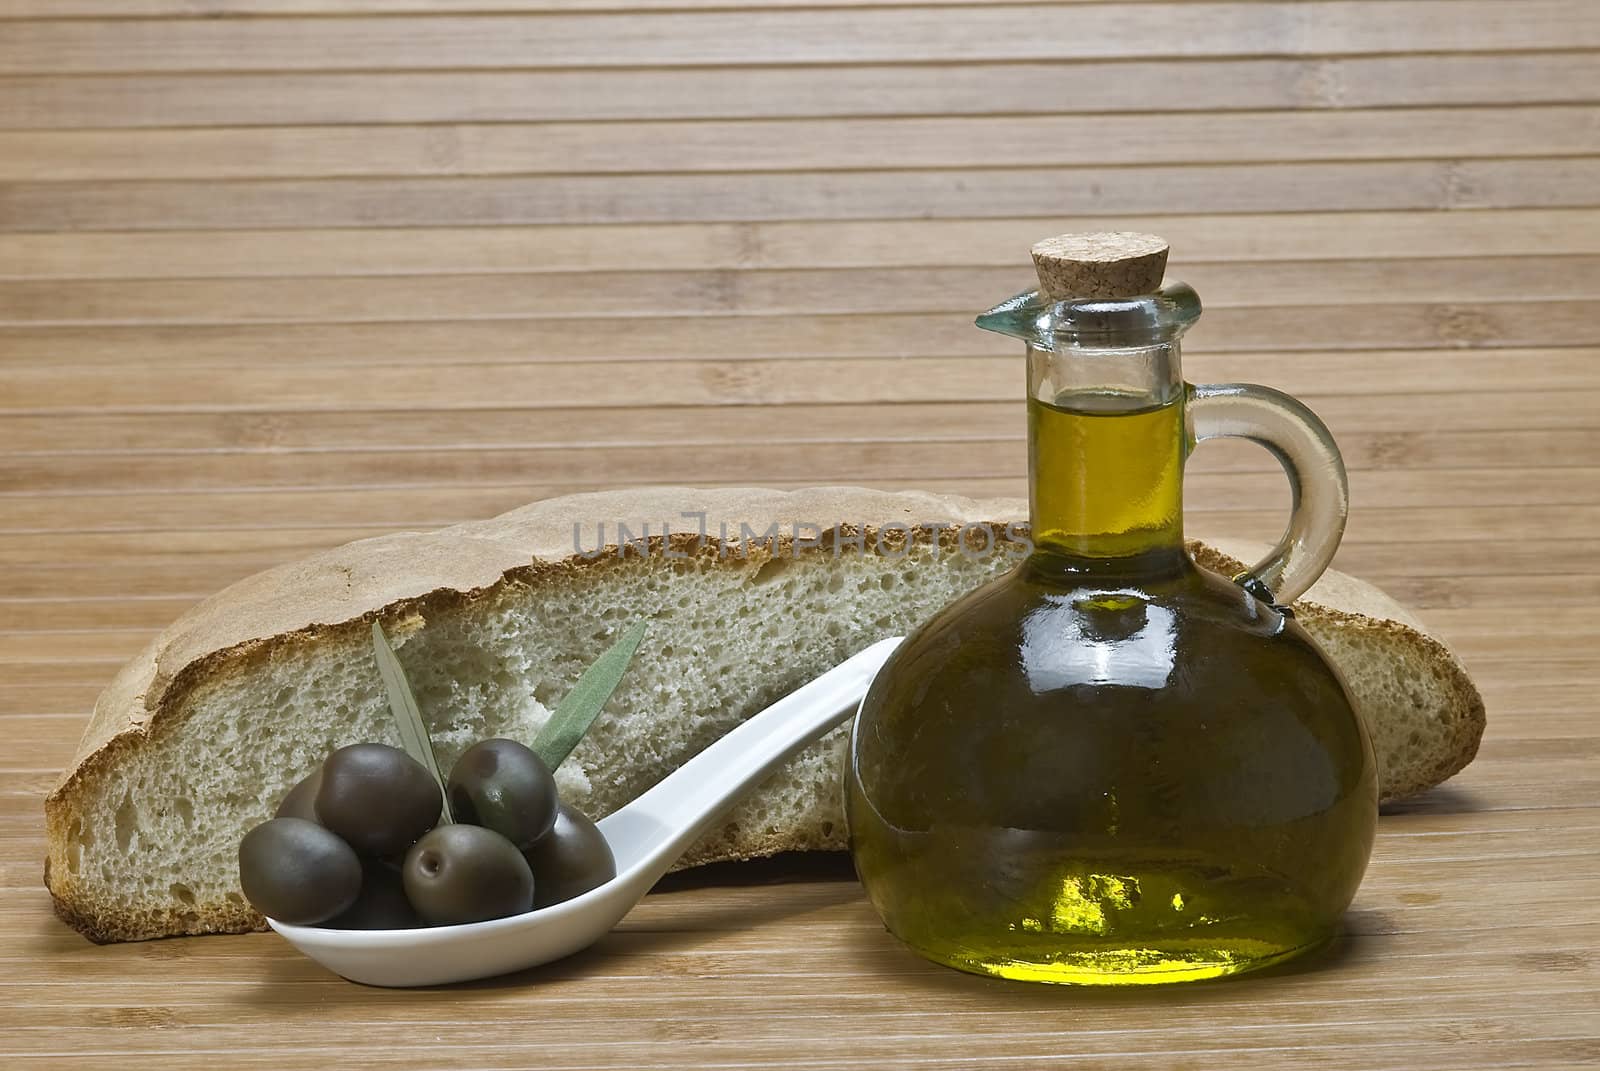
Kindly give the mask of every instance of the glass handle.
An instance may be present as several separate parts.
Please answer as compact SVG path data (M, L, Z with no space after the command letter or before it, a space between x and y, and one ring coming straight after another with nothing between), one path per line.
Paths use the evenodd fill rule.
M1348 509L1348 483L1343 461L1329 430L1313 412L1295 398L1273 389L1251 383L1190 386L1187 411L1190 439L1195 442L1222 437L1242 437L1265 447L1277 457L1290 481L1293 505L1286 530L1271 554L1234 579L1260 598L1287 605L1313 585L1330 563L1343 535Z

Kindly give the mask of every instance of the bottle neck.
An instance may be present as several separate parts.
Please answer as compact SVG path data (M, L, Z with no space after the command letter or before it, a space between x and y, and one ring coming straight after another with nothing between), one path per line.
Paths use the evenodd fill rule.
M1187 447L1184 395L1176 340L1150 346L1106 349L1028 347L1030 478L1030 502L1033 538L1038 553L1071 570L1108 567L1120 570L1176 562L1182 557L1182 476Z

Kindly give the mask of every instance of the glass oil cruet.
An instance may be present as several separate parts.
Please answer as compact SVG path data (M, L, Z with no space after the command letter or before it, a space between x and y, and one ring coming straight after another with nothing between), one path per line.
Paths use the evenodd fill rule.
M1338 672L1285 608L1327 567L1342 533L1348 500L1343 465L1325 425L1288 395L1256 385L1186 385L1179 370L1179 339L1201 314L1198 295L1183 283L1162 284L1168 245L1156 236L1118 233L1054 237L1032 248L1041 285L979 316L977 326L1024 340L1027 352L1032 552L1012 571L951 604L908 638L875 680L853 727L846 800L856 870L891 932L924 957L960 969L1021 980L1086 984L1165 983L1214 977L1266 966L1326 944L1355 893L1370 854L1378 806L1373 750ZM1184 459L1199 439L1239 435L1264 445L1281 460L1295 495L1287 532L1268 558L1233 581L1198 567L1183 545L1181 486Z

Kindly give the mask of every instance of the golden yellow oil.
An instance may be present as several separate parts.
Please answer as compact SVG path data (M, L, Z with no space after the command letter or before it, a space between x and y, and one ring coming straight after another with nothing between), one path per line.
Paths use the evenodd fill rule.
M1184 439L1181 405L1116 411L1031 403L1037 549L1021 566L949 606L906 640L875 681L856 721L847 776L847 808L857 871L891 932L929 959L969 971L1031 981L1137 985L1208 978L1260 967L1312 949L1330 939L1365 870L1377 814L1372 750L1337 672L1291 617L1261 603L1231 581L1198 568L1182 549L1179 496ZM1055 486L1108 479L1106 489Z
M1183 404L1177 400L1153 406L1124 395L1107 392L1075 394L1059 398L1052 404L1030 397L1028 411L1035 543L1091 556L1116 556L1161 540L1175 543L1181 535L1181 492L1185 439Z

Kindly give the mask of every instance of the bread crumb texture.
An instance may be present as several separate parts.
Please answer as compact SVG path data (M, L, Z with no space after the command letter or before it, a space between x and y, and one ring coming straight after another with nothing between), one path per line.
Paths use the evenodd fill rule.
M649 622L648 636L604 712L556 775L562 798L597 820L627 802L747 717L879 638L904 632L1016 560L1001 553L970 558L923 540L897 558L848 548L837 559L826 550L719 561L714 551L679 560L610 557L533 577L514 575L486 593L422 609L422 627L396 630L395 645L445 770L472 742L496 735L531 741L579 674L634 620ZM361 740L399 744L363 621L226 654L173 703L146 738L114 741L115 761L93 763L50 809L66 819L51 883L69 921L103 940L259 928L261 922L239 892L236 851L243 832L269 817L282 795L334 748ZM845 845L839 776L848 734L842 727L798 756L687 855L684 865L798 848L839 849Z

